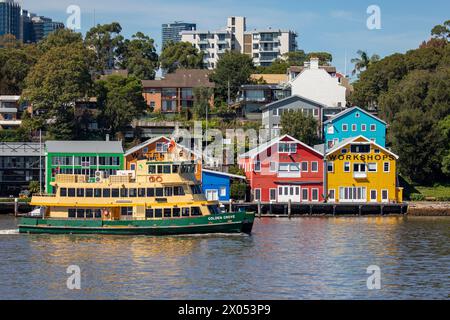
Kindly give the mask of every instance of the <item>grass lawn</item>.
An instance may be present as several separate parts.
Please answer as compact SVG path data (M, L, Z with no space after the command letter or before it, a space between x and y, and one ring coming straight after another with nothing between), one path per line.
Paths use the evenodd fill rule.
M430 187L426 186L414 186L415 189L421 194L425 197L444 198L450 198L450 185L439 185Z

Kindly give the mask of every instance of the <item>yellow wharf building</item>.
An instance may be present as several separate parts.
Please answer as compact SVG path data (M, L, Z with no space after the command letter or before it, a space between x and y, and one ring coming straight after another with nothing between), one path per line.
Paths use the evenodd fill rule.
M328 151L325 156L327 171L325 184L327 187L328 201L339 203L402 203L402 197L403 189L398 187L398 183L396 167L398 156L387 149L362 136L346 139Z

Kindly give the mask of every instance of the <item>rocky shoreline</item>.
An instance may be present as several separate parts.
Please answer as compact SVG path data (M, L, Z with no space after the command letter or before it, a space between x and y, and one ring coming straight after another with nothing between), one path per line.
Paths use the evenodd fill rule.
M429 201L427 202L409 202L408 207L408 215L413 216L450 216L450 202L433 202Z

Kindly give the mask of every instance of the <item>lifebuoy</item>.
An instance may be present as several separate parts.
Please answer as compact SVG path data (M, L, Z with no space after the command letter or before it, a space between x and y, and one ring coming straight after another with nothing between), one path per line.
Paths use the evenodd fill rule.
M153 183L154 181L155 183L155 177L151 176L149 179L149 182Z
M160 176L159 175L156 179L156 183L157 182L159 183L163 181L163 178Z

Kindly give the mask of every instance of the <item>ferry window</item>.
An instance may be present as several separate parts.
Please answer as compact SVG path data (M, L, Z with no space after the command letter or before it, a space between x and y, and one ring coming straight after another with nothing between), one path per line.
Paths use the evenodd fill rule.
M112 197L116 198L119 197L120 191L119 193L119 189L115 188L111 190L111 193Z
M179 208L173 208L173 217L180 217L180 215L181 209Z
M139 188L138 191L138 197L145 197L146 193L146 189L144 188Z
M169 208L165 208L164 211L164 217L166 218L170 218L171 216L171 209Z
M137 197L137 189L135 188L130 188L129 191L129 197Z
M172 172L175 173L179 173L180 166L178 165L173 165L172 168Z
M77 209L76 211L76 215L77 219L84 219L85 215L84 217L85 212L84 209Z
M189 217L189 215L190 209L188 208L182 208L182 216L185 217Z
M78 188L77 191L77 197L84 197L84 189L82 188Z
M151 174L155 174L156 172L156 166L152 165L149 165L148 168L148 173Z
M164 165L163 168L163 173L166 174L170 174L171 172L171 166L169 165Z
M105 189L103 189L103 197L105 198L109 198L111 195L111 189L107 188Z
M121 188L120 191L120 197L128 197L128 189L126 188Z
M216 214L220 214L220 211L218 207L219 206L213 205L209 206L208 207L208 208L211 214L215 215Z
M154 210L152 209L146 209L146 218L153 218L154 216Z
M75 188L69 188L68 191L68 196L71 197L75 197Z
M147 188L147 197L153 197L155 196L155 192L154 188Z
M133 208L131 207L122 207L121 210L121 215L124 216L132 216L133 212Z
M93 213L92 209L86 209L85 214L85 215L87 219L89 218L93 218Z
M158 174L162 174L163 172L163 166L159 166L161 165L157 166L157 172Z
M163 188L156 188L155 193L156 197L163 197L164 195Z
M199 207L192 207L191 210L191 216L200 216L202 215L201 211Z
M100 189L96 188L95 190L94 188L94 197L98 198L102 197L102 189Z
M89 189L91 188L85 190L85 197L93 197L93 189Z
M189 186L191 187L192 194L201 194L202 192L201 193L201 188L197 185L193 185Z
M169 197L173 195L173 191L172 187L165 187L165 191L164 192L166 197Z
M155 218L162 218L162 209L155 209Z
M181 196L185 195L183 187L179 186L175 186L177 187L174 187L174 195L177 196Z
M66 197L67 195L67 188L61 188L60 191L60 196L62 197Z
M102 216L101 210L99 209L95 209L95 218L100 219Z
M99 157L99 165L105 165L105 157Z
M69 209L68 212L68 217L71 218L76 218L76 210L74 209Z

